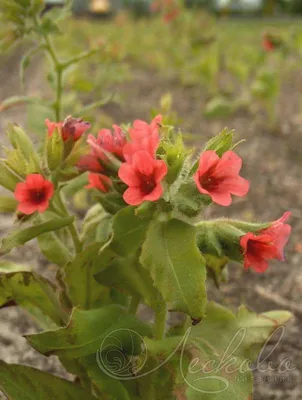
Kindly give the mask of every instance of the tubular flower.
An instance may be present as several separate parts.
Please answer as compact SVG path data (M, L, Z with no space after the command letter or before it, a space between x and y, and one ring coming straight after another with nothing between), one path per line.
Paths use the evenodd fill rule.
M32 174L27 176L25 182L16 184L15 197L19 204L17 210L23 213L28 215L32 214L37 211L37 212L42 213L48 209L49 205L49 201L52 197L54 193L54 187L52 183L39 174Z
M154 118L150 124L144 121L138 120L134 121L133 128L130 128L129 131L131 142L125 145L123 151L124 158L127 162L131 162L133 156L137 151L142 150L147 151L154 158L160 141L159 133L159 129L162 122L162 117L163 116L159 115Z
M245 269L251 268L258 272L265 272L268 267L268 261L272 259L284 260L284 248L289 238L291 231L291 226L285 223L292 213L286 212L281 218L273 222L271 226L261 231L257 236L250 232L243 236L240 241L244 256L244 263Z
M123 155L123 149L126 142L126 137L119 126L113 124L113 133L108 129L103 129L98 132L97 139L93 135L89 135L87 142L91 146L93 154L101 159L106 159L106 156L104 150L114 155L121 160L124 160Z
M163 190L161 182L167 173L167 166L163 160L156 160L146 151L142 150L135 153L132 158L132 163L123 163L120 168L118 174L120 179L130 187L125 192L123 196L126 203L130 205L138 205L145 201L157 201L162 196Z
M86 187L86 188L91 189L97 189L104 193L110 192L109 191L112 186L112 182L110 178L102 174L92 173L88 174L88 179L89 183Z
M232 151L226 151L220 159L214 150L209 150L202 153L200 157L198 169L194 176L194 180L200 193L208 195L212 198L212 201L222 206L226 206L230 205L232 201L231 194L238 196L242 196L246 195L249 189L249 182L245 179L238 175L242 165L242 159Z
M51 136L56 128L61 134L62 138L64 142L69 141L69 140L74 142L78 140L91 126L91 124L80 119L73 118L69 116L62 122L52 122L47 119L45 121L48 131L48 135Z
M45 122L46 128L47 126L48 136L52 136L55 130L61 131L61 130L63 123L61 122L52 122L48 119L46 119Z

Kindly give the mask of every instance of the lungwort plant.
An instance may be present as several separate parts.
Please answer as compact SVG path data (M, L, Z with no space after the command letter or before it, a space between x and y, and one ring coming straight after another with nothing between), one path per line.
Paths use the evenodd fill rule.
M286 213L277 221L266 223L250 223L228 219L204 220L201 215L212 202L225 207L230 205L234 196L245 196L249 189L249 182L239 174L243 160L234 152L233 133L226 130L208 142L198 156L184 146L181 133L171 126L164 125L160 114L149 123L137 120L131 125L113 126L113 130L101 129L96 136L86 133L91 127L89 123L70 117L61 122L46 121L45 142L37 150L25 132L18 125L11 125L7 133L13 148L6 148L6 156L0 163L0 183L12 195L0 198L0 210L16 214L15 229L2 240L0 251L2 257L35 238L40 250L49 261L57 266L56 280L51 282L28 267L2 261L0 268L0 303L2 307L18 305L26 309L38 323L42 332L25 336L29 344L45 356L57 356L66 370L75 376L73 383L26 366L17 366L0 362L0 388L10 399L23 400L33 396L37 399L110 399L114 400L151 399L186 399L191 400L250 399L253 387L251 365L256 359L261 347L273 332L290 318L289 312L275 311L258 315L241 306L237 314L207 299L207 281L213 278L217 286L224 280L228 261L236 261L239 267L264 273L271 259L283 260L283 249L292 230L287 223L290 213ZM83 220L76 218L70 205L72 195L85 186L92 203ZM183 316L177 324L169 323L167 317L177 311ZM144 305L154 310L154 319L143 318Z
M88 133L92 128L90 123L70 116L62 120L63 79L70 65L90 56L90 51L68 61L59 59L48 35L56 29L52 18L39 16L42 8L40 0L4 1L1 5L6 19L14 28L6 39L22 37L27 34L41 37L42 45L36 49L47 53L51 61L55 100L46 104L49 116L41 133L42 141L36 146L24 130L14 123L9 126L7 135L12 147L5 148L5 157L0 160L0 184L8 193L0 198L0 211L15 215L14 229L2 240L0 248L0 304L1 308L18 305L26 310L34 319L39 327L39 333L25 336L30 345L45 356L56 356L67 371L74 376L73 383L29 367L12 365L0 361L0 388L11 400L52 399L151 400L249 400L253 394L252 365L269 336L290 318L289 312L275 311L258 315L242 306L236 314L207 299L207 285L212 278L218 287L226 278L227 263L234 260L240 268L264 272L272 259L283 260L283 250L292 229L287 223L290 213L286 213L278 220L266 223L251 223L228 219L207 220L203 217L206 208L213 203L225 207L230 205L234 196L246 196L249 189L249 182L240 175L242 160L234 151L233 133L226 130L210 140L200 152L186 148L180 131L169 125L173 116L164 120L159 114L149 123L137 120L130 125L114 126L112 130L102 129L95 135ZM34 239L49 263L56 266L56 279L49 280L29 267L5 261L5 255ZM78 218L72 199L85 189L85 218ZM8 100L2 104L2 110L20 102L36 103L37 99L22 97ZM176 311L181 316L176 324L171 317ZM145 317L147 307L153 311L152 318Z

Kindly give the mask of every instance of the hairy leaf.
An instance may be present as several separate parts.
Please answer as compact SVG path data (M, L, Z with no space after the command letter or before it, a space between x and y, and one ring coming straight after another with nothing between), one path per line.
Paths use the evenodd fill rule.
M158 289L171 310L176 311L181 311L191 316L192 319L198 321L203 317L206 304L206 290L205 285L206 273L205 262L196 245L196 231L195 227L177 219L174 219L169 221L160 223L156 222L152 224L147 234L147 238L144 244L141 259L142 265L149 270L155 285Z
M96 399L91 394L80 387L68 381L46 373L30 367L18 365L10 364L0 361L0 388L7 397L11 400L83 400L91 400Z
M124 353L134 355L140 353L141 337L150 334L149 327L145 324L138 320L135 316L129 315L120 307L115 305L112 305L92 310L83 310L75 308L68 325L63 328L34 335L27 336L27 339L34 348L43 354L49 356L54 354L60 356L68 358L76 358L95 353L98 350L107 350L112 347L113 349L119 342L122 347ZM137 335L130 335L131 331L137 332Z
M30 312L43 325L49 326L47 319L50 318L56 325L62 325L66 320L67 316L61 307L56 289L48 280L38 275L33 272L24 270L24 267L17 265L16 266L10 263L3 263L0 267L0 306L3 306L8 303L13 301Z
M99 251L101 247L102 243L95 243L88 246L85 250L78 254L74 260L67 265L64 270L64 279L67 289L67 293L72 303L76 307L81 307L85 309L93 308L99 305L101 305L108 301L109 291L103 287L95 280L94 275L101 265L106 264L106 259L99 255Z
M57 230L69 225L74 221L74 217L68 217L64 218L53 218L53 219L22 230L20 230L13 232L3 239L0 249L0 255L5 254L9 252L14 248L20 246L42 234Z

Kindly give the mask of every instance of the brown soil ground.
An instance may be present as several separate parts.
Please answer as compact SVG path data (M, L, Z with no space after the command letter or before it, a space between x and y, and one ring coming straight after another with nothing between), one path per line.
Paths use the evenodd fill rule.
M150 116L150 109L157 105L162 94L170 92L173 97L175 110L183 121L181 125L184 131L194 133L194 143L202 145L206 139L219 132L226 126L236 130L238 140L245 138L246 142L239 146L238 151L245 161L243 175L251 181L251 189L247 199L235 201L228 209L212 207L208 211L207 216L216 216L227 215L235 218L254 219L266 221L277 219L287 210L291 210L293 214L291 221L293 233L286 252L286 261L282 263L272 263L267 273L261 275L252 272L244 273L237 265L231 266L229 283L223 286L220 291L211 288L211 296L233 308L243 302L257 312L283 308L291 310L296 315L286 327L284 335L277 347L262 365L261 369L265 370L270 360L275 368L286 358L290 359L293 370L282 374L277 371L255 372L255 400L302 400L302 331L302 272L301 268L302 256L302 195L301 186L302 146L301 142L302 126L297 120L299 109L299 97L302 87L302 73L295 73L287 79L282 89L282 95L278 106L280 125L280 129L272 132L265 128L266 117L264 113L254 116L241 112L227 119L207 121L202 115L204 97L201 89L181 87L177 82L164 78L153 72L138 70L133 73L133 80L120 85L117 89L126 99L125 106L107 105L104 110L114 119L115 123L127 122L139 118L148 120ZM1 325L0 336L0 358L8 362L16 362L29 365L58 374L63 375L55 358L47 358L32 350L21 335L30 332L35 332L36 328L25 314L17 308L0 310ZM14 57L4 65L0 65L0 99L17 92L19 88L17 63L18 57ZM27 263L44 271L48 268L44 260L36 253L34 244L30 244L23 249L13 252L10 257L19 262ZM0 124L1 140L5 142L4 133L6 122L13 121L22 125L27 118L23 108L17 108L6 113L0 114ZM40 87L41 78L38 67L33 67L29 87L32 92L43 91ZM0 229L3 235L11 225L12 219L2 215ZM273 349L274 344L270 344L265 351L268 355Z

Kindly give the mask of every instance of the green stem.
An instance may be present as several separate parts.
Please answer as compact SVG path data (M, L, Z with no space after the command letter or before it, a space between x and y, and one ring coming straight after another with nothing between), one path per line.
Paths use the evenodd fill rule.
M155 316L154 333L154 337L156 340L160 340L164 338L166 325L166 316L167 312L166 307L167 306L163 305L156 311Z
M40 22L39 17L35 15L34 20L35 25L41 33L44 46L45 49L53 63L56 74L56 97L53 106L56 116L56 120L60 122L61 116L61 108L62 104L61 100L62 96L62 80L64 65L60 62L55 49L51 40L48 34L43 32Z
M138 307L140 303L140 297L135 295L133 296L132 296L129 304L128 311L130 314L134 314L135 315L137 311Z
M59 121L61 120L61 107L62 89L63 89L62 84L62 79L63 71L61 67L62 66L57 65L56 68L57 77L56 82L57 82L56 95L56 100L54 104L54 108L56 116L56 120Z

